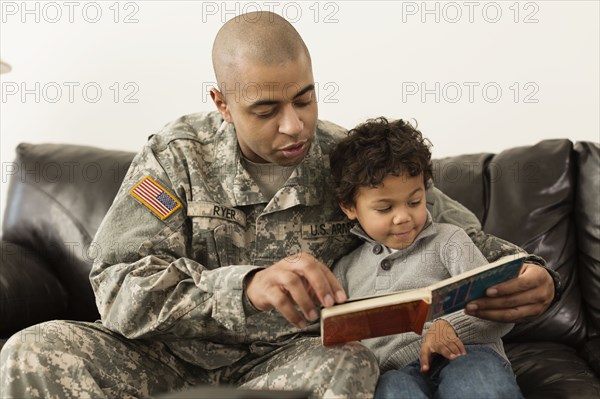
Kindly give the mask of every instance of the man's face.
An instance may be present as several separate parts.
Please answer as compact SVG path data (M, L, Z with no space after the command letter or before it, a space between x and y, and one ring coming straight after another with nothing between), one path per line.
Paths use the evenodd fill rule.
M371 238L393 249L404 249L412 244L425 225L427 219L426 206L426 194L422 174L413 177L404 173L399 176L387 175L378 187L360 187L355 198L355 205L341 207L351 220L357 219L364 230Z
M251 161L259 163L274 163L280 165L294 165L299 163L308 152L315 132L318 114L313 77L309 60L302 54L296 60L276 65L246 64L238 66L236 76L229 78L220 92L213 89L211 96L225 120L234 124L240 149L245 157Z

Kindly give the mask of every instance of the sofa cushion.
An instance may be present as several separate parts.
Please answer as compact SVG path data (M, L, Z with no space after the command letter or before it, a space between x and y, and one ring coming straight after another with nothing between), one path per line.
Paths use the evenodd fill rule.
M498 174L494 180L490 179L490 197L488 215L483 227L485 231L522 246L526 251L542 256L547 262L549 267L560 273L563 287L563 294L560 302L551 308L542 316L531 322L517 324L506 338L510 340L548 340L561 342L576 346L582 342L586 334L586 320L581 304L577 266L575 227L573 215L577 169L572 154L573 144L567 140L545 140L535 145L510 149L497 154L492 161L496 166Z
M575 146L578 170L578 182L575 201L575 217L577 228L577 240L578 264L580 275L580 284L582 297L590 320L588 331L589 337L600 337L600 283L600 147L598 143L578 142Z
M5 211L3 230L3 240L36 251L52 269L48 272L58 276L69 296L68 308L65 317L80 320L93 320L99 318L89 280L89 274L94 254L87 252L99 250L90 246L93 236L111 204L132 159L135 154L121 151L110 151L92 147L58 144L20 144L17 149L17 155L12 167L7 169L12 174L8 194L9 201Z
M493 154L485 153L480 154L469 154L432 160L435 185L448 196L457 200L473 212L482 223L486 220L487 210L489 198L489 185L486 181L486 176L489 164L493 157Z
M435 184L447 194L462 203L475 213L482 223L484 231L519 245L530 253L539 255L546 259L549 267L559 272L562 278L564 293L561 301L550 309L541 317L532 322L518 324L505 339L510 340L553 340L578 345L586 335L586 318L582 309L577 267L575 227L573 214L575 197L577 166L572 155L573 144L568 140L546 140L534 145L508 149L496 155L487 154L465 155L438 160L434 167L437 172L434 176ZM459 165L461 170L453 172Z
M510 360L517 379L518 384L524 396L528 399L561 399L565 398L574 399L578 398L583 399L600 397L600 383L594 373L582 358L578 356L576 350L566 345L550 342L529 342L525 343L510 343L505 345L505 350Z
M0 337L8 337L14 333L26 327L45 321L65 317L68 301L66 292L56 276L52 274L46 262L35 252L16 244L1 241L0 252Z

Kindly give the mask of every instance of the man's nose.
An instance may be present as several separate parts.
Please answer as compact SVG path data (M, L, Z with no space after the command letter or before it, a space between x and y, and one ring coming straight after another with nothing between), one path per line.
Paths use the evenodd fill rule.
M283 110L279 124L279 132L288 135L292 136L296 136L302 132L303 127L303 123L300 118L296 110L292 104L287 104L283 109Z

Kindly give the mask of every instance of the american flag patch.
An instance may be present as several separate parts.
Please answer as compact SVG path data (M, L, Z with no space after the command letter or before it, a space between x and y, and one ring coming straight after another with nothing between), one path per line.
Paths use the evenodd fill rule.
M180 202L170 194L159 184L154 180L148 176L146 176L130 190L130 194L137 199L154 213L162 220L166 219L168 217L174 212L181 207Z

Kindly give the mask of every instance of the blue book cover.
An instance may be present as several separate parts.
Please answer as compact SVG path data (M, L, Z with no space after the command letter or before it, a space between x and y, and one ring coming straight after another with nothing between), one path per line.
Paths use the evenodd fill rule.
M475 299L486 296L485 292L490 287L501 283L516 277L519 275L524 261L524 257L511 256L500 259L500 262L496 262L468 271L466 277L464 273L455 277L460 277L459 281L443 281L441 286L437 284L432 287L432 303L430 317L432 319L463 309L467 303Z

